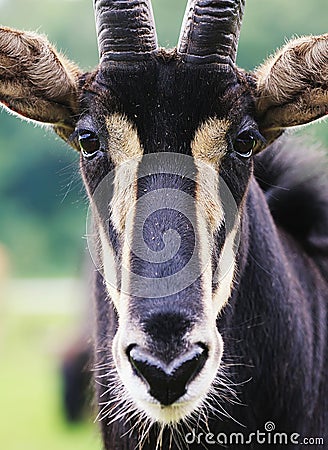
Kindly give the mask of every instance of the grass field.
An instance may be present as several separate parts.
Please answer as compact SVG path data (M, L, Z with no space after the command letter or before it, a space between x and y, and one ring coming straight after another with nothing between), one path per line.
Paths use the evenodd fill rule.
M99 439L97 425L93 423L92 417L79 425L70 425L65 422L61 401L61 381L59 376L60 356L78 326L78 317L80 290L77 282L73 280L45 280L39 281L18 280L9 282L1 289L0 318L0 450L100 450L101 446Z

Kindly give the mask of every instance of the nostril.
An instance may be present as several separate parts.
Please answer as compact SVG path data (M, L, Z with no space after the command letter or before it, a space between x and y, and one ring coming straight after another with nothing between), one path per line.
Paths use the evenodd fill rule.
M204 366L208 357L208 349L205 344L197 343L191 355L190 359L186 358L182 362L182 363L173 374L179 377L180 373L186 380L186 384L190 383L200 372Z
M190 350L172 361L168 365L136 345L129 346L127 350L127 355L134 372L147 384L149 394L155 398L163 405L170 405L186 393L188 385L200 372L204 366L208 357L208 349L206 345L198 343Z

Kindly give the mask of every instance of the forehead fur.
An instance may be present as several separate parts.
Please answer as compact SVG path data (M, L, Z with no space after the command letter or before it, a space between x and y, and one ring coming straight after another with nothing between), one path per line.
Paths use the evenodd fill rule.
M85 86L84 92L86 101L83 105L84 109L88 109L88 102L93 115L102 115L105 109L106 116L119 114L130 121L138 132L139 140L145 154L165 151L191 154L191 144L197 128L211 118L225 119L230 121L236 128L247 113L252 115L253 101L252 89L249 85L245 75L237 71L232 75L221 71L214 67L196 67L182 62L176 54L163 52L145 63L136 63L118 67L110 65L102 66L92 79L92 83Z

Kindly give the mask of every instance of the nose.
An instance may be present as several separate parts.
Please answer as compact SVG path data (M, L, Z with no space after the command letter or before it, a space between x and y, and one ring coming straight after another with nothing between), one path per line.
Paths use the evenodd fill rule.
M149 394L156 399L163 405L167 406L172 404L186 393L188 385L200 372L204 366L208 357L208 349L206 345L201 343L197 343L187 352L173 360L168 365L137 345L130 345L127 350L127 355L134 372L147 384Z

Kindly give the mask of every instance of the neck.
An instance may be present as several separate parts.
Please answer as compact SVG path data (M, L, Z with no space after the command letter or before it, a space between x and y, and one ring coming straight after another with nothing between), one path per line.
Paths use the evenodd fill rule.
M241 402L247 404L257 402L256 409L263 414L263 424L267 420L277 420L275 408L284 398L285 404L284 415L294 416L296 412L307 408L306 403L309 402L308 393L301 392L301 386L312 385L316 370L313 343L315 328L313 310L316 304L316 270L313 275L312 292L308 292L302 285L302 279L297 272L303 267L308 271L311 270L309 259L292 238L277 228L273 220L263 193L253 177L249 190L244 210L242 225L241 245L239 253L239 279L229 302L218 322L218 328L226 345L222 363L232 367L231 375L237 383L243 383L248 379L252 380L243 386ZM240 415L239 420L243 422L243 411L240 407Z

